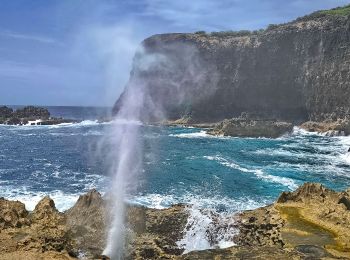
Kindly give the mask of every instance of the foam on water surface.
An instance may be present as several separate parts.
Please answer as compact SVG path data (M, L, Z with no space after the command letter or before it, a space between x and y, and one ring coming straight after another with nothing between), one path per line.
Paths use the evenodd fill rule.
M170 134L168 135L172 137L185 138L207 138L214 137L214 136L207 134L206 131L202 131L198 132L188 133L172 134Z
M215 242L209 241L203 230L212 230L213 220L210 214L215 214L224 222L228 221L225 217L239 211L264 206L274 201L282 191L293 190L304 182L319 182L333 189L340 190L350 187L350 157L347 151L350 146L350 137L328 137L295 128L293 133L277 139L217 137L209 135L203 129L193 128L146 126L137 121L131 123L139 125L143 144L142 183L137 183L138 191L127 198L128 202L152 208L162 209L178 203L191 204L188 231L181 243L187 251L200 249L231 246L234 230L222 230ZM95 120L86 120L80 123L51 126L0 126L0 196L10 199L16 199L24 202L28 210L34 209L36 203L46 195L54 199L57 207L61 211L66 210L74 204L80 194L86 193L90 189L95 188L101 192L106 192L110 178L106 173L105 157L109 147L96 145L99 141L113 125L124 125L123 119L116 122L100 123ZM96 150L102 158L95 158Z
M255 175L257 177L263 180L280 184L285 186L292 190L296 189L298 186L295 181L289 178L271 175L264 172L263 170L259 169L250 169L243 167L236 163L228 160L219 156L204 156L205 159L217 161L219 163L223 165L240 171L246 173L251 173Z
M46 196L48 196L54 200L57 209L62 212L72 207L76 202L79 197L79 194L68 194L58 190L49 192L38 192L34 193L25 189L20 190L4 192L3 195L5 195L7 199L13 200L17 200L25 204L26 209L29 211L33 211L38 202Z

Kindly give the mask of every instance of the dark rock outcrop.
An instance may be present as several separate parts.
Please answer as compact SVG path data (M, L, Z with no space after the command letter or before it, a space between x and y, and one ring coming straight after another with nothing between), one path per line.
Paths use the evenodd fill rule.
M13 109L6 106L1 106L0 109L0 118L6 118L4 119L11 117L13 113Z
M129 83L114 107L114 112L119 111L125 97L131 89L140 88L145 93L143 117L147 119L155 119L161 114L153 112L161 110L167 119L175 120L185 116L191 118L193 122L217 122L224 119L237 117L243 112L257 113L262 118L272 118L281 120L302 122L308 120L321 121L330 117L345 118L350 112L350 25L349 6L335 10L318 12L285 24L270 26L265 30L241 33L230 32L214 33L182 33L155 35L143 41L142 45L143 49L135 55L133 68Z
M265 120L253 120L238 118L234 118L225 120L215 126L213 130L209 131L208 133L213 135L245 137L259 137L276 138L281 136L292 131L293 127L292 123L275 121Z
M28 106L14 110L5 106L1 106L0 109L0 124L13 125L28 125L26 124L35 125L54 125L64 123L74 123L78 121L76 120L67 119L51 117L49 112L48 109L40 107Z
M27 118L44 119L48 119L50 116L48 109L40 107L28 106L26 106L26 107L18 109L15 111L14 111L12 116L14 117L21 118Z

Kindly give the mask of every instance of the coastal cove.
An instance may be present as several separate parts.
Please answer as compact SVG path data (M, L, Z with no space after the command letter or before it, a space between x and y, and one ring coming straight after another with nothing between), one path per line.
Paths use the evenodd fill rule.
M0 64L0 84L7 91L0 91L1 102L5 104L49 104L45 106L23 105L0 105L0 260L299 260L350 260L350 4L343 1L293 1L282 4L275 0L257 1L115 1L41 1L26 3L13 0L1 5L0 37L5 46L0 49L5 55ZM52 104L78 104L82 106L52 106ZM241 27L248 30L233 31L226 29ZM316 8L334 8L320 11Z
M138 190L128 198L128 202L136 206L142 206L152 209L165 209L179 203L194 205L190 212L190 221L196 229L191 229L181 240L186 252L233 245L231 240L237 229L225 229L212 245L205 231L213 220L204 213L207 209L224 221L227 216L243 211L265 206L275 201L283 191L292 191L305 182L318 182L338 191L345 190L350 186L350 159L347 154L347 149L350 145L350 138L345 136L331 137L294 128L292 133L274 139L266 138L221 137L207 134L207 129L173 126L150 126L144 125L141 130L144 143L144 178ZM0 172L1 192L0 197L22 201L28 210L33 210L38 202L46 195L54 199L57 208L61 211L67 210L74 205L79 196L94 188L104 194L108 194L107 185L109 178L104 171L103 154L96 146L103 135L112 126L113 122L100 123L94 118L77 123L47 126L0 126L1 154L1 167ZM151 153L155 145L158 153ZM23 155L18 158L19 151Z

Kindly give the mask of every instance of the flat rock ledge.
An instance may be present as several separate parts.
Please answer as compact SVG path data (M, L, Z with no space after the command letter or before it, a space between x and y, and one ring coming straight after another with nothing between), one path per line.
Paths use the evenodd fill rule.
M215 217L215 213L210 213L213 219L213 227L207 232L209 241L215 242L215 228L230 230L234 228L239 232L231 239L236 245L225 249L216 248L205 250L186 253L178 245L188 227L188 221L190 213L190 206L180 204L161 210L129 205L127 209L126 223L129 231L126 238L126 253L123 259L196 259L200 260L213 259L350 259L350 191L336 192L316 183L306 183L293 192L283 192L275 203L255 210L245 211L228 217L224 220ZM44 197L31 213L27 211L23 203L0 198L0 259L103 259L101 255L106 242L106 232L108 225L111 221L108 217L108 200L104 198L96 190L92 190L86 194L81 196L72 208L62 213L56 209L54 201L48 197Z
M212 135L223 136L246 137L251 137L255 138L260 137L272 138L276 138L288 133L292 132L293 128L293 124L287 122L272 120L239 118L234 118L230 119L227 119L219 123L210 131L208 133Z

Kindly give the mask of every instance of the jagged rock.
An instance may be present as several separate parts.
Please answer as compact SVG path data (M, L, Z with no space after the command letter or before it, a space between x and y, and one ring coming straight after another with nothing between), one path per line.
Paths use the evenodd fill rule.
M346 259L350 257L350 211L348 207L350 199L348 192L335 192L319 184L306 183L295 191L282 194L276 203L259 209L241 212L237 215L228 216L224 219L219 219L212 213L213 225L218 225L219 229L226 226L240 231L234 237L235 246L225 249L214 249L191 252L183 255L183 249L177 245L177 241L181 240L187 227L188 219L190 213L188 205L175 205L169 208L160 210L128 205L126 217L128 229L126 244L127 248L124 259L202 259L317 259L321 258L332 259ZM10 202L0 198L0 218L9 210L16 213L7 226L0 225L0 259L71 259L80 253L88 259L103 259L101 253L105 244L105 236L104 231L109 220L105 213L108 208L106 202L95 189L81 196L73 207L64 213L58 212L52 200L48 197L43 198L31 213L26 212L24 206L21 202ZM18 216L26 220L20 227L16 224ZM211 227L206 233L215 232L215 228Z
M0 106L0 118L6 118L4 119L11 117L13 112L13 109L6 106Z
M294 126L290 123L268 120L254 120L238 118L234 118L229 120L225 120L217 124L213 130L208 132L209 134L216 135L230 136L247 137L259 137L276 138L284 134L291 132Z
M60 214L58 210L56 209L54 201L48 196L47 196L40 200L39 202L35 207L34 211L31 213L31 217L33 220L34 221L39 221L54 218L59 218L60 216Z
M24 225L28 225L29 224L29 220L27 219L28 213L28 212L25 208L24 204L18 201L10 201L3 198L0 198L0 230L6 228L13 228L17 227L18 228Z
M277 200L277 203L284 203L289 201L298 202L303 201L307 199L314 198L318 199L319 198L323 200L326 196L331 194L333 195L336 193L326 188L322 185L318 183L305 183L295 191L293 192L283 192Z
M48 119L50 116L48 109L40 107L28 106L25 107L20 109L18 109L13 112L13 117L22 118L27 118L40 119L38 118L44 119Z
M80 251L87 257L96 257L102 254L102 251L105 246L106 232L106 211L105 204L100 193L93 189L84 195L80 196L78 200L74 206L65 212L67 219L67 227L72 237L75 241L75 245L76 251Z

